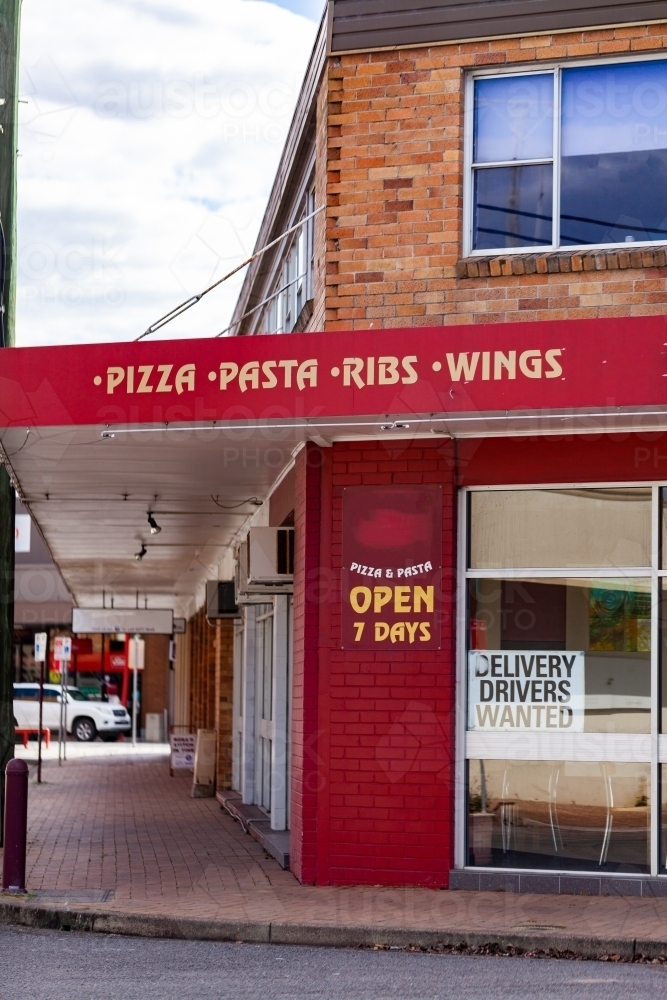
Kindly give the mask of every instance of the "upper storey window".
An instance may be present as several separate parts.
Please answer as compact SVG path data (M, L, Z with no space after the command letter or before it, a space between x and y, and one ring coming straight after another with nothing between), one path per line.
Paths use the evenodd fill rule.
M468 104L470 141L467 148L472 178L469 186L465 252L520 251L585 246L608 246L667 241L667 60L641 61L551 68L547 71L471 77Z

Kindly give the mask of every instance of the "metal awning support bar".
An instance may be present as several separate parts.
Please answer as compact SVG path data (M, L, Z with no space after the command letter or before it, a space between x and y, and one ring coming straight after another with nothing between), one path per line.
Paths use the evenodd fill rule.
M251 427L258 430L281 430L288 429L309 431L326 429L355 428L378 429L382 431L406 431L415 425L449 424L508 421L533 421L546 418L563 422L579 419L586 420L591 419L641 417L653 417L667 419L667 409L625 411L620 408L607 410L576 413L539 411L531 414L510 412L482 414L450 413L435 414L425 417L413 417L408 414L397 418L391 417L382 418L372 417L366 420L313 421L293 420L287 418L282 422L266 422L260 419L248 419L244 421L213 421L207 424L191 424L166 423L155 426L119 427L108 425L101 436L112 438L119 435L136 434L152 434L166 432L185 432L237 430Z
M324 210L325 206L320 206L311 213L301 218L298 222L275 239L201 292L184 301L147 328L135 341L139 341L160 329L191 308L210 292L226 281L304 225L304 224Z
M260 301L257 305L243 313L243 315L220 332L216 337L218 338L222 337L231 330L239 325L245 319L282 294L295 284L304 279L307 275L305 273L298 276L283 286L266 298Z

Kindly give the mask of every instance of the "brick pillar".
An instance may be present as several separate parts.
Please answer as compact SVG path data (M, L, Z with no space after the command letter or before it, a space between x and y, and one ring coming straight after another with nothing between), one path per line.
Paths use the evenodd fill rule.
M200 728L215 729L217 733L216 785L219 790L231 787L233 704L233 621L222 620L208 623L204 607L188 622L190 710L190 728L194 733Z
M191 684L190 689L190 720L194 732L199 728L215 728L217 715L216 708L216 682L217 664L216 641L216 625L209 625L206 619L205 609L201 609L189 622Z
M217 755L216 784L218 789L231 789L232 771L233 705L233 647L234 625L232 620L217 621L215 637L216 667L215 726L217 733Z
M455 696L455 503L454 458L452 441L432 439L407 442L343 442L322 450L310 444L297 456L296 468L291 850L291 868L302 883L446 886L453 861ZM437 651L351 651L340 649L340 578L342 543L342 490L349 485L433 484L443 485L443 607L442 648Z
M145 635L145 664L142 679L141 719L140 727L145 728L146 713L157 713L162 714L168 706L169 694L169 637L162 635Z

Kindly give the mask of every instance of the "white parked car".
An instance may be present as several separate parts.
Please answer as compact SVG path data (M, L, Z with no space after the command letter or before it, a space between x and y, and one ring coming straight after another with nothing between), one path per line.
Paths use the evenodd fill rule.
M87 742L95 740L98 734L103 741L115 741L120 734L131 733L131 719L123 705L91 700L75 687L67 686L66 729L77 741ZM14 687L14 714L18 727L37 729L39 721L39 685L35 683L16 683ZM44 684L43 705L43 726L54 732L60 729L62 685Z

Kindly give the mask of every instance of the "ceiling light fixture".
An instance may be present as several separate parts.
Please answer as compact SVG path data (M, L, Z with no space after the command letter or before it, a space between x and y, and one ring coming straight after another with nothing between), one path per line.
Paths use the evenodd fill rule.
M151 512L149 510L147 517L148 523L150 527L150 531L153 536L160 533L162 529L157 523Z
M140 561L143 559L147 552L147 549L144 543L142 543L140 551L134 554L135 560Z

